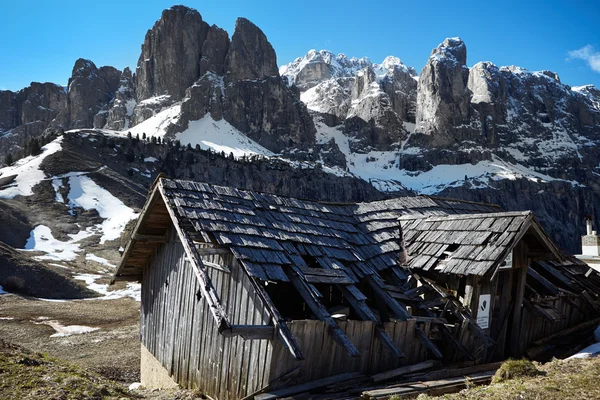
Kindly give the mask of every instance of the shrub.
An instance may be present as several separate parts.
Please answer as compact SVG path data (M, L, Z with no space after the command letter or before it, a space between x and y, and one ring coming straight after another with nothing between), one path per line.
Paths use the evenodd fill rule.
M5 291L12 292L20 292L25 287L25 283L24 279L21 278L16 276L9 276L2 282L2 286Z
M496 373L493 378L492 383L497 383L516 378L525 377L534 377L543 374L531 361L523 359L519 360L510 359L503 363Z

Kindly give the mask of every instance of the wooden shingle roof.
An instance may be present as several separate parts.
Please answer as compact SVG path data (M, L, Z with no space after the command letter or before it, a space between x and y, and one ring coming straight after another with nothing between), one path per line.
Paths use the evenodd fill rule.
M410 215L399 218L404 232L404 238L409 256L406 266L412 269L418 269L426 271L435 271L446 274L473 275L481 276L496 268L510 253L513 248L534 223L540 235L544 235L530 210L523 212L511 212L476 214L465 214L425 217ZM558 250L547 240L551 252L558 256Z
M306 257L327 268L344 269L352 281L398 264L398 258L402 250L398 217L404 215L445 215L468 211L472 212L497 211L498 207L472 203L424 197L404 197L395 199L355 204L328 204L193 182L163 179L161 183L168 200L168 206L174 210L180 224L198 237L208 241L214 240L220 245L227 246L246 267L254 277L264 280L288 280L281 266L290 265L304 265Z

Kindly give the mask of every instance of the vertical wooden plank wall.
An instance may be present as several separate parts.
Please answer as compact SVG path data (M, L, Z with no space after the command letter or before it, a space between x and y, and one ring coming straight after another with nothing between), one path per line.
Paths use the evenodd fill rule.
M287 323L292 333L297 339L306 359L297 362L285 347L277 340L271 342L273 349L273 354L269 372L271 380L275 380L301 366L301 370L298 383L346 372L361 372L367 374L371 374L405 365L414 364L427 359L427 351L418 339L415 332L415 320L391 322L385 324L385 330L407 357L399 359L392 356L376 337L373 322L352 320L337 322L340 327L357 347L362 356L353 358L339 345L334 341L329 333L327 323L317 320L297 320ZM430 328L429 323L419 324L425 332L429 333Z
M197 295L201 290L174 229L169 229L169 242L160 246L150 265L144 272L142 290L141 341L181 386L191 388L199 388L215 399L238 399L263 387L268 383L272 345L269 340L259 340L245 341L242 337L227 338L220 335L207 303ZM231 255L204 256L207 261L228 266L232 274L213 268L208 268L209 275L232 324L266 325L270 323L270 318L252 287L248 278Z

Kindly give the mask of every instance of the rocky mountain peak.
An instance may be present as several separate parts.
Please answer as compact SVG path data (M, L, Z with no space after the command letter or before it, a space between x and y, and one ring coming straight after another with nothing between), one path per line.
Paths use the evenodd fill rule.
M466 44L459 38L448 38L433 50L430 57L420 75L417 96L417 130L428 135L432 135L434 143L442 145L454 142L456 138L453 127L469 123L470 114L470 101L471 95L468 88L469 70L466 66Z
M146 34L136 71L136 90L138 102L139 101L158 95L168 94L178 99L183 97L187 88L195 82L200 75L201 50L209 29L209 25L203 21L199 12L193 9L182 6L175 6L163 11L162 16Z
M87 59L80 58L75 61L72 71L72 77L77 76L84 76L92 74L97 74L98 70L96 66L92 61Z
M250 21L244 18L238 18L235 27L226 61L226 77L229 81L244 80L262 79L273 76L279 76L277 65L275 52L262 30Z
M466 65L467 57L467 51L465 43L458 36L453 38L447 38L437 47L431 52L430 58L437 60L443 59L456 61L460 65Z

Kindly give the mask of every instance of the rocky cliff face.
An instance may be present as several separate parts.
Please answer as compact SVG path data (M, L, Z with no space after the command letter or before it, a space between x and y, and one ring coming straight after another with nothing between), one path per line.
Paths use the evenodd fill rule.
M197 11L183 6L175 6L162 12L162 16L146 34L136 71L136 89L138 102L157 95L169 94L175 98L182 98L187 88L195 82L200 75L201 50L210 28Z
M186 129L190 121L202 119L208 112L214 120L224 119L240 131L270 150L277 152L291 148L306 149L315 143L315 125L295 92L288 87L280 76L277 68L275 52L262 31L248 20L241 18L236 21L235 31L230 42L225 32L214 26L209 31L204 47L207 51L202 57L201 70L206 71L187 91L181 107L180 127L172 131Z
M457 37L446 40L433 50L428 62L420 74L417 97L417 103L416 130L432 136L434 145L446 145L453 142L457 136L456 127L462 127L469 124L471 115L470 100L470 92L468 88L469 70L466 64L467 55L465 43ZM466 127L461 129L460 133L467 132L464 138L469 138L470 130Z
M68 93L67 100L69 112L70 128L82 128L94 126L94 117L101 109L105 105L111 101L119 86L121 76L121 72L112 67L101 67L99 70L94 63L89 60L79 59L74 65L72 74L68 84Z
M50 83L39 83L33 82L31 85L17 92L7 91L0 91L0 160L6 153L18 151L23 141L43 134L48 127L53 125L60 126L67 120L67 94L64 87Z

